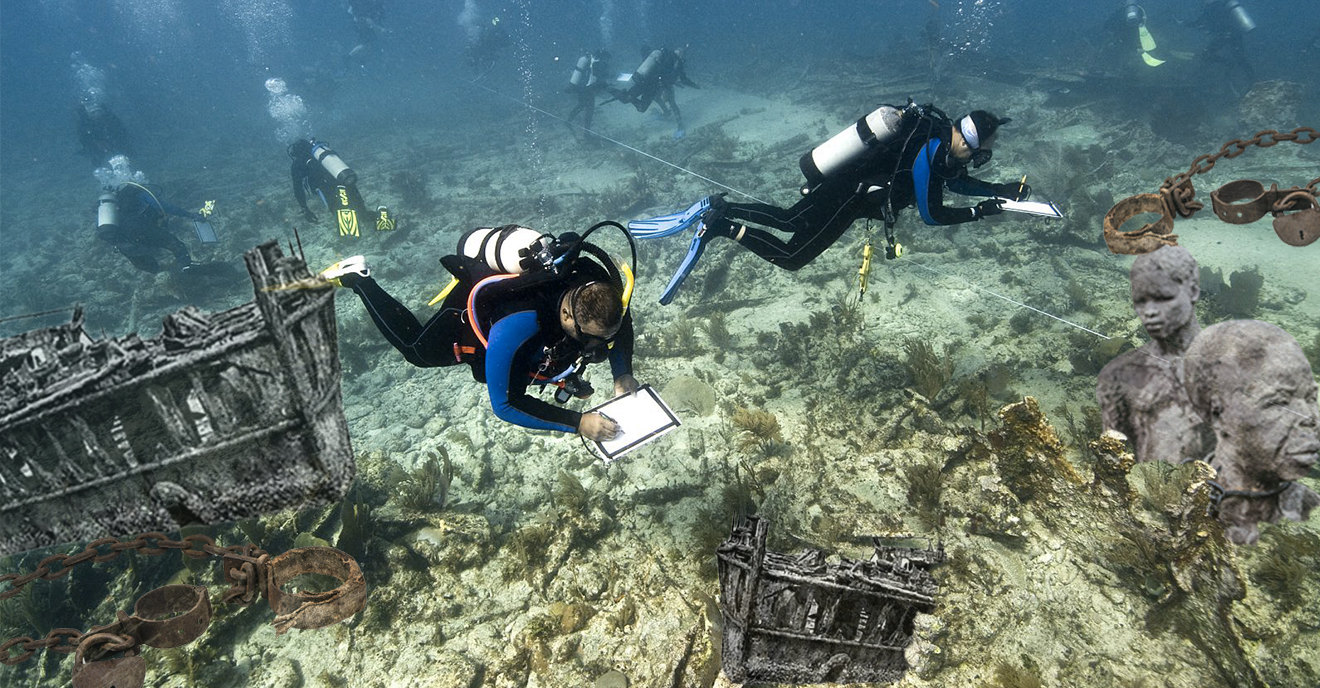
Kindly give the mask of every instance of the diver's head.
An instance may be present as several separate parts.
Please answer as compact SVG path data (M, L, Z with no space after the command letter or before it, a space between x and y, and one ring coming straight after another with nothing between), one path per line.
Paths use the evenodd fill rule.
M1126 23L1131 27L1135 27L1142 23L1144 16L1144 10L1139 6L1135 0L1125 0L1124 13Z
M290 143L287 149L287 152L291 160L305 160L311 157L313 146L310 140L299 138Z
M952 153L954 158L963 163L971 162L974 168L978 168L991 160L991 150L998 127L1011 121L1007 118L1001 119L985 110L976 110L954 122L953 131Z
M565 333L579 343L590 360L596 361L603 360L607 354L607 346L618 333L623 317L622 293L616 286L600 281L592 281L568 290L560 299L560 323Z

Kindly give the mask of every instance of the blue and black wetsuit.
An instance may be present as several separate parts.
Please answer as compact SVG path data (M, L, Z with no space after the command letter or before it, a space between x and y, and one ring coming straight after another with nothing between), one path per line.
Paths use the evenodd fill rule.
M168 219L170 215L191 219L197 217L197 213L160 201L157 194L138 185L125 184L116 191L116 201L118 208L118 225L113 229L98 229L98 238L111 244L137 268L155 274L163 270L156 256L163 250L173 254L176 264L174 269L181 269L190 265L192 261L186 245L168 229Z
M549 284L545 289L501 300L490 315L491 324L485 355L474 355L464 350L474 338L464 315L466 294L457 289L446 298L441 309L424 324L369 277L357 280L352 287L387 340L414 365L421 367L443 367L469 362L475 380L486 383L492 407L499 418L532 429L575 432L582 414L528 395L528 387L552 385L570 371L582 353L581 345L561 329L558 314L562 294L590 281L610 279L603 269L589 262L570 279ZM614 378L632 373L633 335L631 315L626 313L608 357Z
M979 219L973 209L944 207L944 189L971 196L990 196L1015 190L1016 184L992 184L968 176L965 164L950 155L951 127L945 120L920 120L912 136L885 153L874 156L852 170L832 175L789 209L761 203L726 203L719 215L708 219L709 230L736 238L742 223L750 222L791 234L788 242L763 229L748 226L739 242L746 248L779 267L794 271L809 263L831 246L856 219L892 220L900 209L915 205L923 220L929 225L952 225Z

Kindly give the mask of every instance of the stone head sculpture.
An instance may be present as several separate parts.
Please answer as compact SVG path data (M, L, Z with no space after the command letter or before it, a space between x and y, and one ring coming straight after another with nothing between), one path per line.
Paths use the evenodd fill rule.
M1308 361L1294 337L1276 326L1251 319L1219 323L1203 330L1187 350L1184 360L1185 386L1192 405L1210 424L1217 440L1213 463L1219 474L1219 483L1226 492L1220 507L1220 519L1227 525L1229 538L1239 544L1252 544L1258 539L1257 521L1277 522L1281 518L1303 521L1320 501L1320 496L1300 484L1288 482L1306 475L1320 458L1320 440L1317 436L1317 387Z
M1134 260L1130 272L1131 295L1134 309L1147 333L1165 353L1177 355L1182 353L1201 330L1193 308L1200 295L1198 265L1189 252L1181 246L1164 246L1155 251L1141 255Z

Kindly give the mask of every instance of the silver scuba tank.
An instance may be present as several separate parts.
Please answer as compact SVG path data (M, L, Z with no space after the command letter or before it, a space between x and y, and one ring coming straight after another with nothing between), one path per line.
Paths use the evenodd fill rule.
M642 63L635 71L633 75L633 80L649 78L655 70L663 53L659 48L652 51Z
M117 214L118 216L118 207L117 198L115 194L111 192L106 192L101 195L98 200L97 223L97 232L112 232L117 231L118 227Z
M508 225L501 227L482 227L471 230L459 238L457 253L483 261L487 266L501 273L520 274L529 269L536 261L534 255L541 246L541 233L529 228L515 225Z
M570 79L570 84L574 86L582 86L587 84L590 77L589 73L590 59L584 55L579 58Z
M878 108L801 157L799 163L800 169L811 186L817 185L828 176L856 162L867 150L883 144L895 137L902 128L903 110L892 106L885 105Z
M322 142L314 142L312 150L312 156L340 185L348 185L355 184L357 180L356 173L331 149Z
M1237 0L1230 0L1226 3L1226 7L1232 15L1237 26L1241 32L1247 33L1255 29L1256 24L1249 14L1244 6Z

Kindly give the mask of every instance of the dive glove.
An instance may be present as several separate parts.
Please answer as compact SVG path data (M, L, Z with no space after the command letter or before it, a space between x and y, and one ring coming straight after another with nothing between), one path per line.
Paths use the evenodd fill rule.
M1000 214L1004 212L1002 205L1003 201L996 199L990 199L978 203L973 209L974 217L979 220L981 218Z

